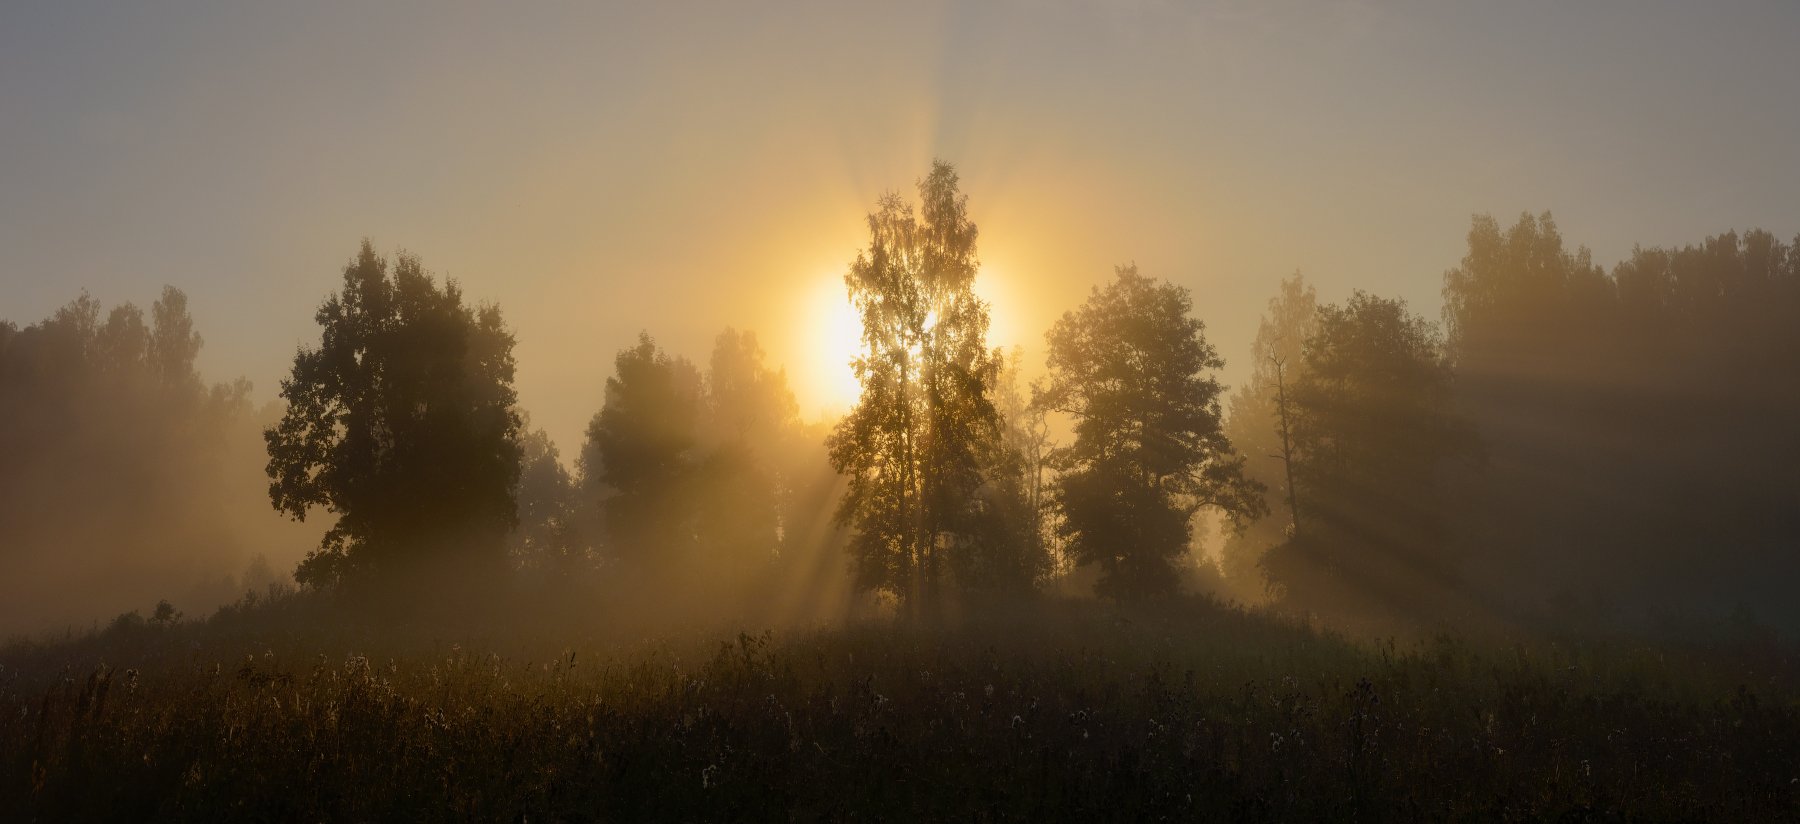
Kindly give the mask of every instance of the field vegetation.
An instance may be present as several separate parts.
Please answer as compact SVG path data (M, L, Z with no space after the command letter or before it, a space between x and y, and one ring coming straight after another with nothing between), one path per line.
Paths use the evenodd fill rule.
M1269 616L1193 598L1134 607L1050 601L964 616L937 627L877 618L831 628L645 635L620 625L583 632L552 626L567 615L372 625L342 606L280 592L199 622L122 619L90 636L6 646L0 658L0 816L12 820L95 820L126 813L143 820L1161 820L1781 820L1800 808L1800 709L1793 690L1800 660L1756 640L1699 648L1612 641L1460 641L1449 635L1359 643Z

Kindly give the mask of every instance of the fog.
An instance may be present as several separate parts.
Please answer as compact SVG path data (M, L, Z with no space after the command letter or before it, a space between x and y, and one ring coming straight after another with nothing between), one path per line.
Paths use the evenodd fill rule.
M147 312L127 302L105 308L95 297L80 295L52 316L24 327L0 321L0 489L0 632L18 633L70 628L85 630L101 619L168 599L198 617L254 588L289 579L292 566L317 539L319 530L271 517L265 487L262 429L274 413L253 406L245 382L206 384L193 369L202 338L192 326L184 294L170 287Z
M785 368L770 361L754 331L724 328L706 353L668 352L647 327L594 378L603 398L578 443L558 444L511 394L513 330L499 306L466 304L460 285L365 244L317 313L324 337L301 350L279 401L256 407L247 381L210 382L194 369L203 341L180 290L168 286L148 311L81 295L38 322L0 324L0 583L0 632L34 635L87 628L165 600L195 619L250 595L379 593L389 615L486 603L549 609L572 621L648 632L722 625L810 625L887 614L925 597L890 558L892 536L857 511L891 474L834 462L833 450L880 449L882 421L927 399L894 394L869 360L857 417L804 420ZM1800 251L1763 230L1715 235L1691 245L1645 247L1608 269L1566 240L1548 214L1472 222L1464 259L1446 270L1441 324L1400 301L1362 293L1330 304L1297 272L1272 295L1256 339L1219 345L1253 363L1248 382L1195 409L1223 428L1202 473L1243 470L1246 498L1233 503L1222 486L1181 493L1189 523L1149 591L1196 594L1359 632L1449 625L1482 632L1664 635L1685 638L1800 629L1786 589L1797 573L1792 421L1800 414ZM940 611L994 604L997 596L1140 598L1092 548L1095 539L1127 558L1145 550L1124 532L1083 532L1081 444L1112 415L1057 400L1074 357L1069 330L1124 285L1163 283L1129 268L1048 334L1049 366L1019 346L970 373L994 422L993 459L973 457L975 520L936 532L945 556ZM875 307L847 291L849 351L870 358ZM491 507L473 496L470 471L496 478ZM450 376L480 363L497 394ZM357 453L358 427L378 419L376 452ZM1185 363L1187 355L1151 349L1151 363ZM457 470L456 450L494 456ZM441 323L420 320L427 304L448 312ZM457 416L498 426L475 436ZM854 495L856 471L877 485ZM379 546L412 547L384 562Z
M1092 599L1110 564L1151 543L1172 589L1350 629L1451 623L1503 632L1710 633L1800 624L1784 593L1794 576L1795 265L1797 110L1776 106L1800 68L1784 41L1794 10L1578 9L1053 2L737 10L602 6L560 14L484 7L92 10L46 5L0 12L0 315L0 634L80 630L165 599L194 619L276 582L319 597L361 587L360 545L492 544L479 577L525 601L558 602L597 621L825 621L902 612L916 575L948 611L1028 593ZM969 221L966 284L943 285L881 352L846 275L876 250L869 219L893 192L926 214L914 191L938 156L954 162ZM1105 438L1125 438L1095 375L1120 383L1083 344L1098 329L1184 370L1180 458L1135 505L1152 507L1157 540L1090 541L1071 513L1124 487ZM409 375L335 422L330 370L314 366L315 393L294 404L299 353L333 351L319 310L352 291L346 261L389 278L407 259L428 330L369 309L368 328L403 341L366 384ZM1095 313L1055 345L1049 334L1133 266L1149 281L1139 296L1202 324L1192 351L1159 350ZM959 356L914 372L928 329ZM281 456L266 437L294 413ZM366 439L332 440L369 419Z

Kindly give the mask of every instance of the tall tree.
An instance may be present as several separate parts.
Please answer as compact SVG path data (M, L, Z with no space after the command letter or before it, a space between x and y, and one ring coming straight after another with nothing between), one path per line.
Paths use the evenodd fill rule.
M1317 327L1317 302L1314 290L1298 272L1282 280L1276 295L1270 299L1251 347L1251 377L1230 396L1225 424L1226 437L1246 457L1245 474L1266 487L1270 516L1257 520L1242 531L1228 534L1221 549L1221 570L1228 586L1241 598L1260 601L1266 587L1259 561L1268 549L1285 541L1296 520L1293 503L1298 499L1291 482L1291 388L1304 365L1303 346Z
M301 564L296 578L319 587L357 579L396 583L409 579L480 576L504 565L506 535L517 519L513 491L520 472L519 417L515 410L513 342L497 307L468 308L455 281L437 284L414 256L401 254L391 266L367 241L343 272L343 288L328 298L315 316L322 330L319 346L300 350L280 393L289 406L280 421L266 433L270 498L277 509L299 520L318 507L338 516L319 547Z
M988 307L971 289L978 269L977 235L952 165L939 161L919 184L920 214L896 194L885 195L869 218L870 244L852 264L844 280L862 321L863 354L852 364L863 390L858 404L840 423L829 440L833 464L850 482L837 516L840 522L853 527L852 548L859 587L891 591L911 608L937 605L946 554L981 551L973 542L984 509L975 503L1000 425L990 393L1001 358L987 349Z
M1320 308L1317 332L1306 342L1304 367L1293 386L1296 481L1306 518L1291 539L1267 555L1264 566L1290 602L1311 609L1364 611L1369 608L1410 615L1430 606L1455 589L1458 567L1447 517L1446 491L1456 460L1473 456L1473 440L1454 408L1452 376L1435 329L1399 302L1357 292L1343 305Z
M1238 528L1265 513L1262 486L1244 476L1244 463L1222 430L1219 397L1223 388L1213 375L1224 363L1204 337L1204 323L1191 316L1192 300L1187 289L1142 276L1134 265L1117 267L1114 282L1094 289L1086 303L1063 316L1049 332L1049 380L1035 399L1040 406L1074 418L1075 443L1056 452L1058 501L1064 518L1059 528L1078 564L1100 566L1099 592L1118 599L1134 599L1170 593L1178 587L1175 560L1189 550L1191 517L1204 506L1218 509Z
M1053 572L1042 491L1044 463L1049 446L1048 429L1043 410L1032 406L1019 382L1020 352L1016 349L1003 359L991 393L1001 423L998 437L979 442L977 458L983 482L973 491L974 517L969 518L964 551L951 553L944 560L958 588L987 602L997 597L1011 599L1031 594Z
M1468 520L1468 533L1491 536L1487 550L1470 558L1480 578L1499 592L1532 592L1524 600L1541 604L1553 595L1546 584L1568 585L1586 578L1578 561L1615 542L1618 533L1645 523L1621 511L1595 518L1608 494L1591 491L1620 488L1610 437L1666 400L1639 407L1610 396L1630 383L1611 354L1628 339L1619 334L1615 287L1584 246L1569 250L1551 213L1523 214L1509 227L1484 214L1472 219L1462 264L1445 272L1443 287L1446 352L1457 371L1457 396L1494 460Z

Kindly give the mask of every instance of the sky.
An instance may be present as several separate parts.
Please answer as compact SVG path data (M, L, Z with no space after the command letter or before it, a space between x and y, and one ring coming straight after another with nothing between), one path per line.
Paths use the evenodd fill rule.
M165 283L185 289L206 344L199 362L209 379L249 378L268 401L298 348L318 340L313 314L365 236L384 252L407 249L478 301L498 303L516 334L520 404L572 457L614 360L642 331L701 364L725 326L756 330L772 360L785 365L808 419L845 407L840 276L864 241L864 217L884 191L910 192L935 156L957 164L981 238L981 292L994 302L993 344L1022 346L1041 365L1043 331L1123 262L1187 287L1234 384L1246 374L1250 337L1280 278L1299 269L1333 302L1358 289L1399 297L1436 319L1442 271L1459 263L1471 214L1553 210L1565 237L1610 266L1634 246L1684 243L1736 227L1800 233L1800 104L1800 3L1029 2L961 3L154 3L13 2L0 5L0 317L26 325L86 290L104 303L150 303Z

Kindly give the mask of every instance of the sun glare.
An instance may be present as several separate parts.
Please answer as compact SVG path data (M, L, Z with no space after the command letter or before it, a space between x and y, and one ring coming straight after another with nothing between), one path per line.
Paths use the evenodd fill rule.
M822 411L833 414L848 411L858 399L861 391L850 363L861 353L861 334L860 319L849 299L842 274L821 275L814 290L805 322L811 327L809 346L815 393L825 407Z
M841 274L827 273L818 277L807 304L804 322L808 331L804 336L807 363L804 394L810 394L813 399L801 398L808 411L834 416L848 411L860 398L860 390L851 363L862 351L860 319L848 297ZM989 346L1008 348L1019 342L1005 310L1007 294L994 275L984 268L975 281L974 291L990 305Z

